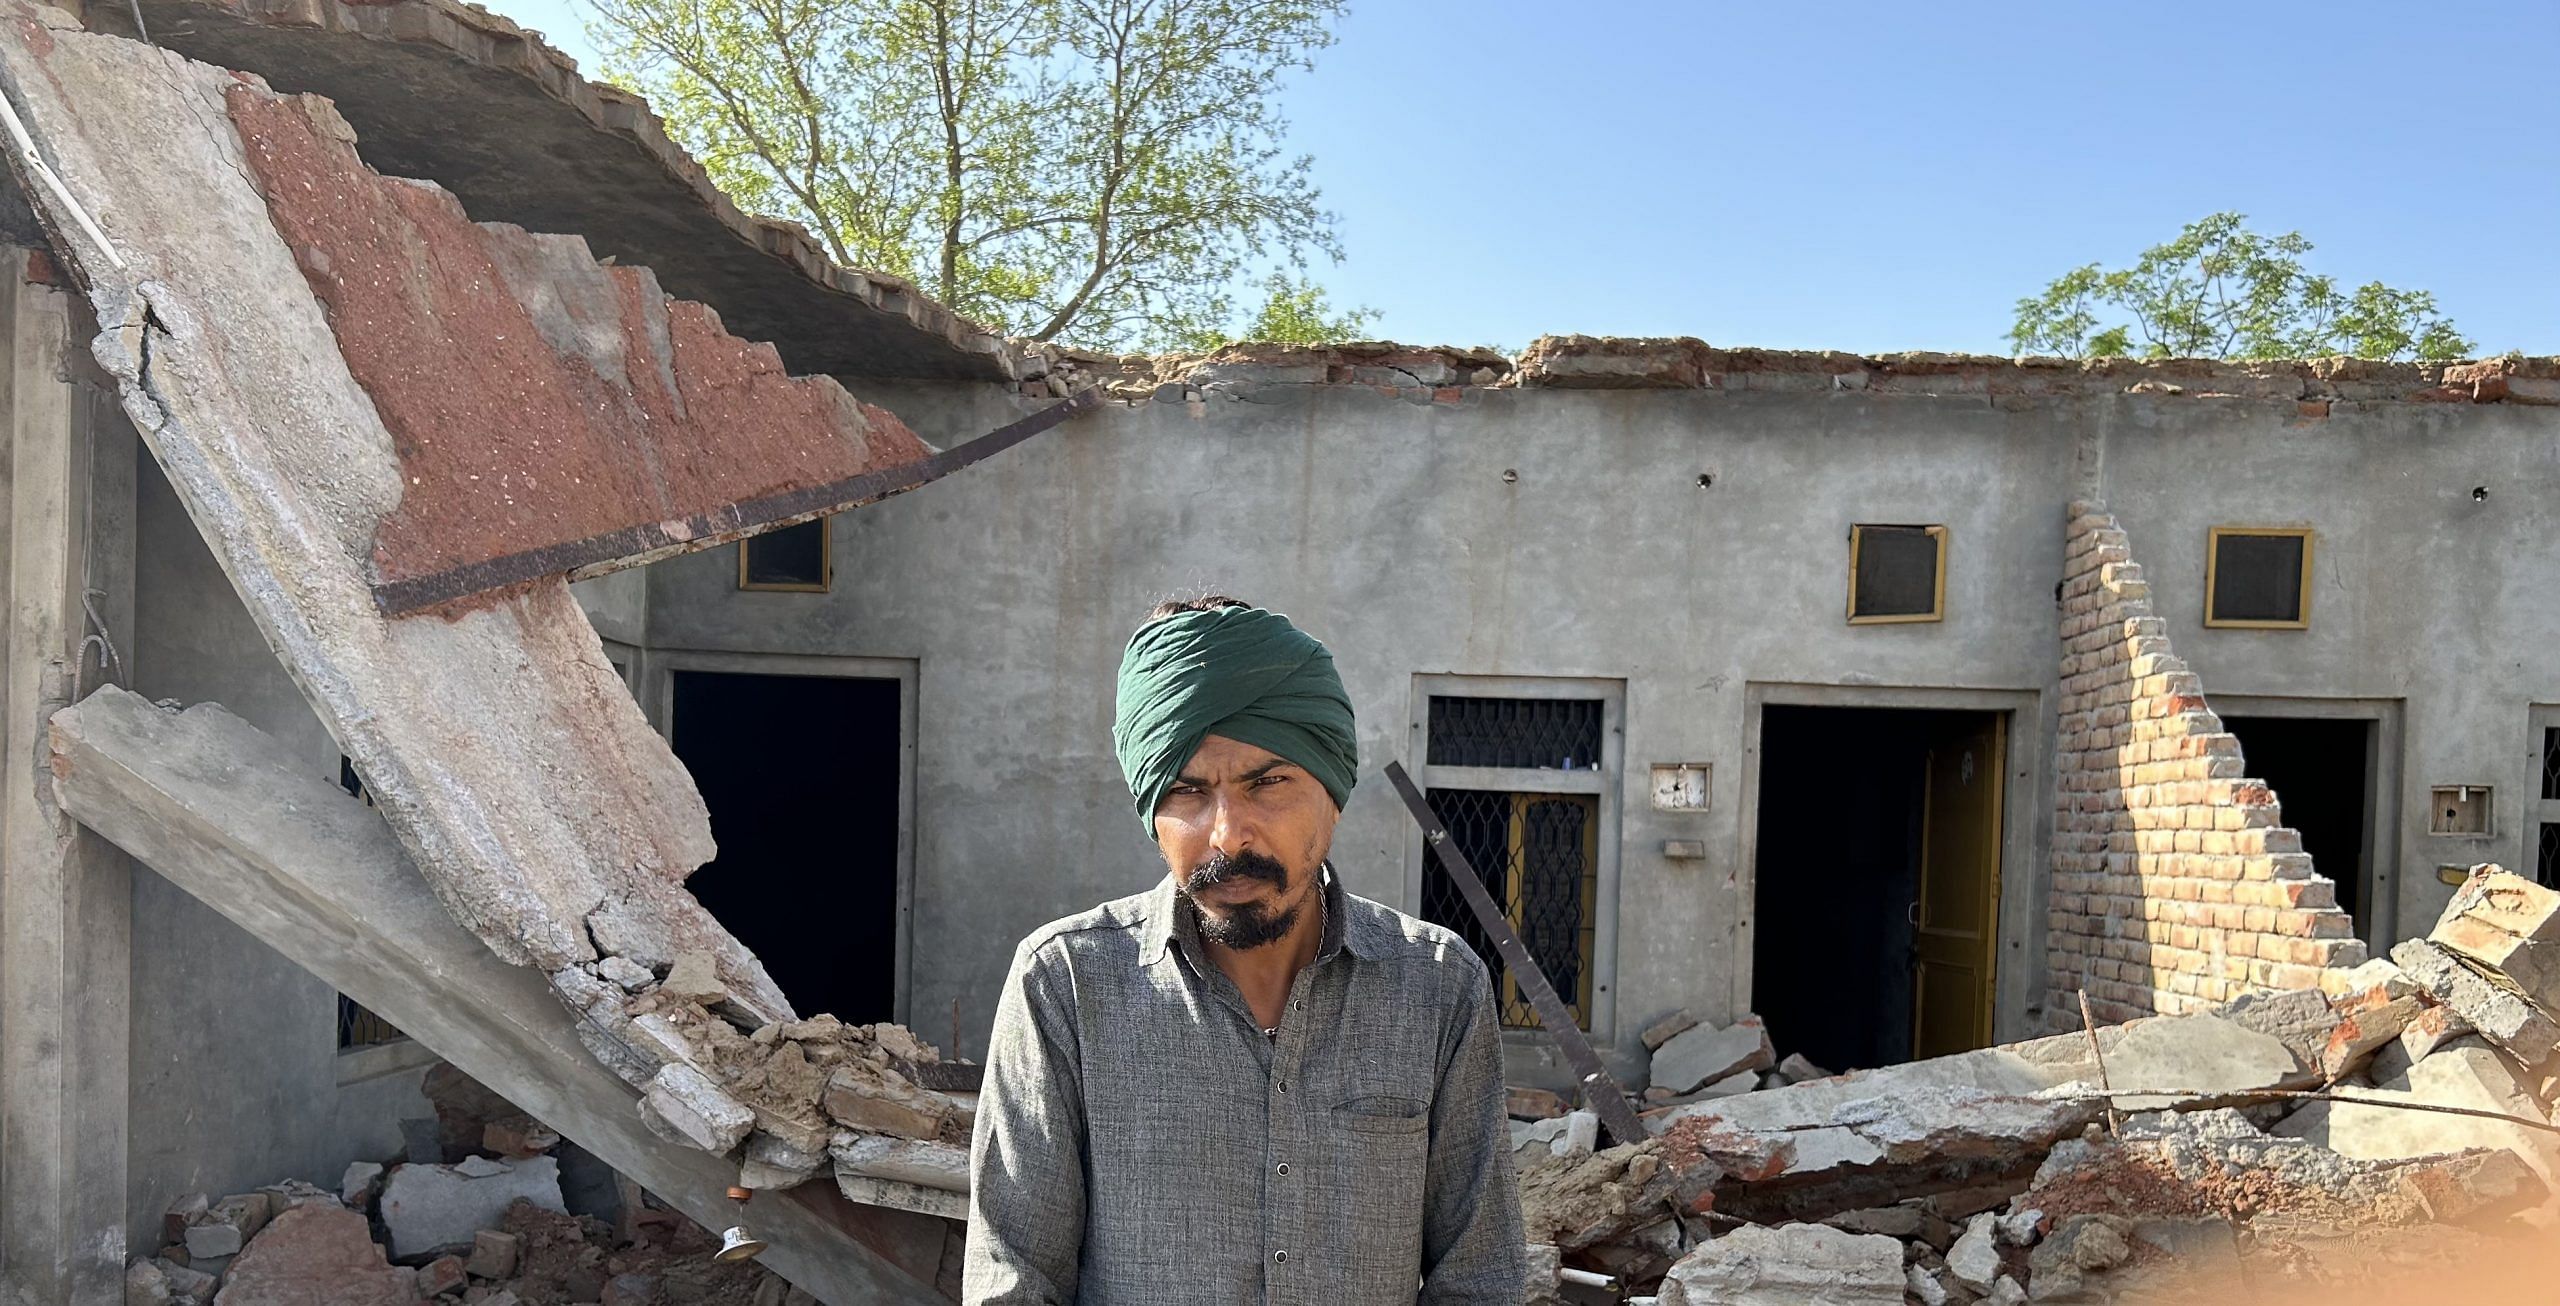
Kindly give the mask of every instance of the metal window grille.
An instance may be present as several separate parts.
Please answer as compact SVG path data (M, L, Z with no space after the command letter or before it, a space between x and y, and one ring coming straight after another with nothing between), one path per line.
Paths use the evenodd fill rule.
M400 1041L408 1036L383 1018L344 994L339 994L337 1004L337 1048L343 1051Z
M2546 800L2560 800L2560 728L2547 727L2543 730L2541 784L2541 797Z
M1433 696L1429 705L1427 758L1429 765L1537 769L1590 769L1598 765L1602 746L1603 702L1589 699L1515 699Z
M2544 823L2539 826L2539 844L2537 852L2536 881L2546 888L2560 889L2560 823Z
M1597 792L1562 792L1558 771L1591 772L1600 769L1605 730L1604 701L1595 699L1434 696L1428 700L1426 746L1428 767L1465 768L1464 779L1445 774L1425 795L1533 958L1583 1028L1591 1026L1600 857L1601 797ZM1536 1027L1539 1022L1515 976L1509 974L1436 851L1426 855L1420 905L1425 918L1457 932L1498 978L1500 1016L1505 1026Z
M1578 1026L1589 1027L1596 912L1598 801L1595 795L1435 789L1426 796L1454 842L1475 867L1529 953L1572 1011ZM1513 974L1504 966L1435 850L1427 861L1423 906L1425 918L1456 931L1500 979L1499 1007L1505 1026L1535 1027L1539 1020Z

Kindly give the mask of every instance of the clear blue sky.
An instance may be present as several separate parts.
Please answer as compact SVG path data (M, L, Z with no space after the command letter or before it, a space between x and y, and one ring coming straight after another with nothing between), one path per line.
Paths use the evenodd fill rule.
M2314 242L2314 270L2436 292L2440 308L2484 351L2560 352L2560 2L2396 6L2353 0L2123 6L2066 1L1914 5L1356 0L1335 44L1286 95L1295 148L1310 152L1346 249L1342 265L1318 270L1336 302L1379 309L1378 335L1410 342L1522 346L1539 333L1685 334L1732 346L2002 352L2012 304L2059 272L2090 260L2121 262L2205 212L2237 208L2263 231L2298 229ZM574 0L489 0L594 68Z

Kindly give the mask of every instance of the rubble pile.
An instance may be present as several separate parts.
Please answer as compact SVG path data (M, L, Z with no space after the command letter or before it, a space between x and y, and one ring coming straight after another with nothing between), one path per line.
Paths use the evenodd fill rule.
M2560 1133L2550 1126L2560 1047L2560 895L2494 866L2476 867L2430 935L2352 968L2322 972L2322 988L2248 994L2218 1007L1839 1076L1782 1074L1765 1029L1749 1016L1721 1029L1678 1016L1645 1033L1656 1066L1645 1139L1599 1150L1596 1116L1548 1113L1553 1094L1514 1092L1514 1146L1528 1237L1557 1274L1531 1301L1651 1300L1665 1306L1757 1306L1761 1303L2131 1302L2250 1300L2368 1287L2380 1276L2532 1261L2560 1223Z
M848 1025L830 1015L768 1022L735 996L708 953L692 953L657 971L623 957L605 957L587 973L592 989L581 994L581 1036L595 1053L643 1093L639 1109L650 1130L666 1140L716 1154L739 1154L742 1186L759 1190L788 1188L828 1171L849 1198L880 1201L879 1183L909 1185L949 1199L911 1193L896 1204L956 1216L966 1189L966 1154L974 1120L975 1066L945 1062L938 1050L898 1024Z
M816 1300L752 1262L714 1262L721 1238L675 1212L644 1202L615 1221L564 1211L555 1165L474 1158L455 1165L353 1165L338 1195L297 1180L213 1201L194 1194L171 1206L163 1231L169 1245L128 1266L127 1306L567 1306L808 1306Z

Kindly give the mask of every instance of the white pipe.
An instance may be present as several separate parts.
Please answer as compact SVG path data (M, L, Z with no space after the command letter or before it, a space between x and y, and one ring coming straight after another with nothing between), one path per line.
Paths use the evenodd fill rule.
M1612 1291L1619 1287L1619 1281L1613 1276L1571 1267L1560 1267L1561 1281Z
M0 120L31 171L48 189L81 232L97 246L114 268L122 270L125 264L106 236L42 158L9 99L0 94Z

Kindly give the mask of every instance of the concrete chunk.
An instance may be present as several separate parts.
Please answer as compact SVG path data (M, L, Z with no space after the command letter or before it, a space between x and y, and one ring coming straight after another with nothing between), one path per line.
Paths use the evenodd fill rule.
M1654 1052L1651 1083L1682 1095L1737 1073L1765 1071L1776 1063L1775 1053L1764 1025L1756 1015L1747 1015L1722 1029L1703 1023L1672 1037Z
M2473 1026L2449 1007L2431 1006L2414 1017L2399 1037L2402 1051L2410 1062L2423 1060L2434 1051L2455 1039L2474 1033Z
M1700 1245L1670 1269L1656 1298L1662 1306L1798 1306L1816 1302L1831 1306L1902 1306L1906 1282L1902 1244L1889 1236L1850 1234L1818 1224L1791 1224L1780 1226L1745 1226Z
M2333 1032L2322 1052L2320 1066L2324 1080L2335 1082L2364 1062L2375 1050L2399 1038L2410 1022L2423 1010L2423 1000L2415 994L2385 999L2383 987L2375 987L2350 1000L2352 1005Z
M669 1064L653 1078L638 1107L646 1124L662 1138L715 1154L725 1154L739 1144L754 1127L755 1114L701 1072L683 1064Z
M1788 1083L1798 1083L1831 1077L1834 1073L1817 1065L1799 1053L1791 1053L1778 1063L1776 1071Z
M350 1164L342 1177L340 1193L341 1201L348 1207L360 1210L368 1207L379 1187L385 1169L380 1163L359 1161Z
M2480 1118L2337 1102L2311 1102L2273 1128L2277 1136L2309 1140L2353 1159L2396 1160L2481 1148L2503 1148L2523 1159L2554 1192L2560 1192L2560 1134ZM2535 1097L2533 1083L2494 1048L2476 1037L2451 1042L2394 1076L2356 1095L2472 1108L2533 1120L2547 1119Z
M169 1289L172 1301L187 1306L208 1306L213 1301L218 1285L215 1276L185 1265L181 1265L164 1258L153 1262Z
M475 1233L471 1252L464 1267L469 1275L492 1280L503 1280L514 1276L520 1258L521 1241L518 1235L500 1230L484 1230Z
M1947 1254L1947 1268L1956 1280L1977 1293L1987 1293L2000 1275L2001 1260L1996 1239L1997 1217L1988 1211L1974 1216L1967 1223L1964 1231Z
M2442 946L2423 940L2407 940L2392 948L2391 957L2433 997L2472 1025L2484 1037L2511 1053L2527 1066L2539 1066L2560 1043L2560 1026L2511 989L2500 987Z
M2134 1251L2126 1236L2132 1222L2115 1216L2083 1214L2064 1219L2028 1256L2033 1300L2073 1299L2082 1290L2088 1277L2118 1266L2131 1258Z
M738 1185L754 1190L787 1189L807 1180L826 1166L828 1158L824 1150L812 1151L801 1149L769 1134L756 1133L746 1142Z
M2560 893L2491 864L2474 867L2471 876L2457 891L2427 939L2505 975L2525 993L2545 1005L2560 1005Z
M1649 1026L1640 1034L1640 1040L1649 1052L1659 1050L1663 1044L1680 1034L1699 1025L1700 1019L1683 1008Z
M125 1278L124 1306L171 1306L173 1298L168 1278L155 1262L137 1259L128 1266Z
M470 1246L479 1230L498 1227L506 1208L520 1198L550 1211L565 1211L555 1158L546 1156L522 1160L501 1173L474 1178L447 1166L404 1165L392 1171L379 1200L381 1219L390 1237L392 1254L404 1258L429 1253L439 1248Z
M889 1180L957 1193L968 1192L968 1149L956 1146L919 1140L847 1134L829 1150L838 1175Z
M313 1204L286 1211L265 1228L231 1266L218 1298L222 1306L412 1306L418 1295L409 1275L388 1264L381 1247L372 1241L365 1217L345 1208Z

